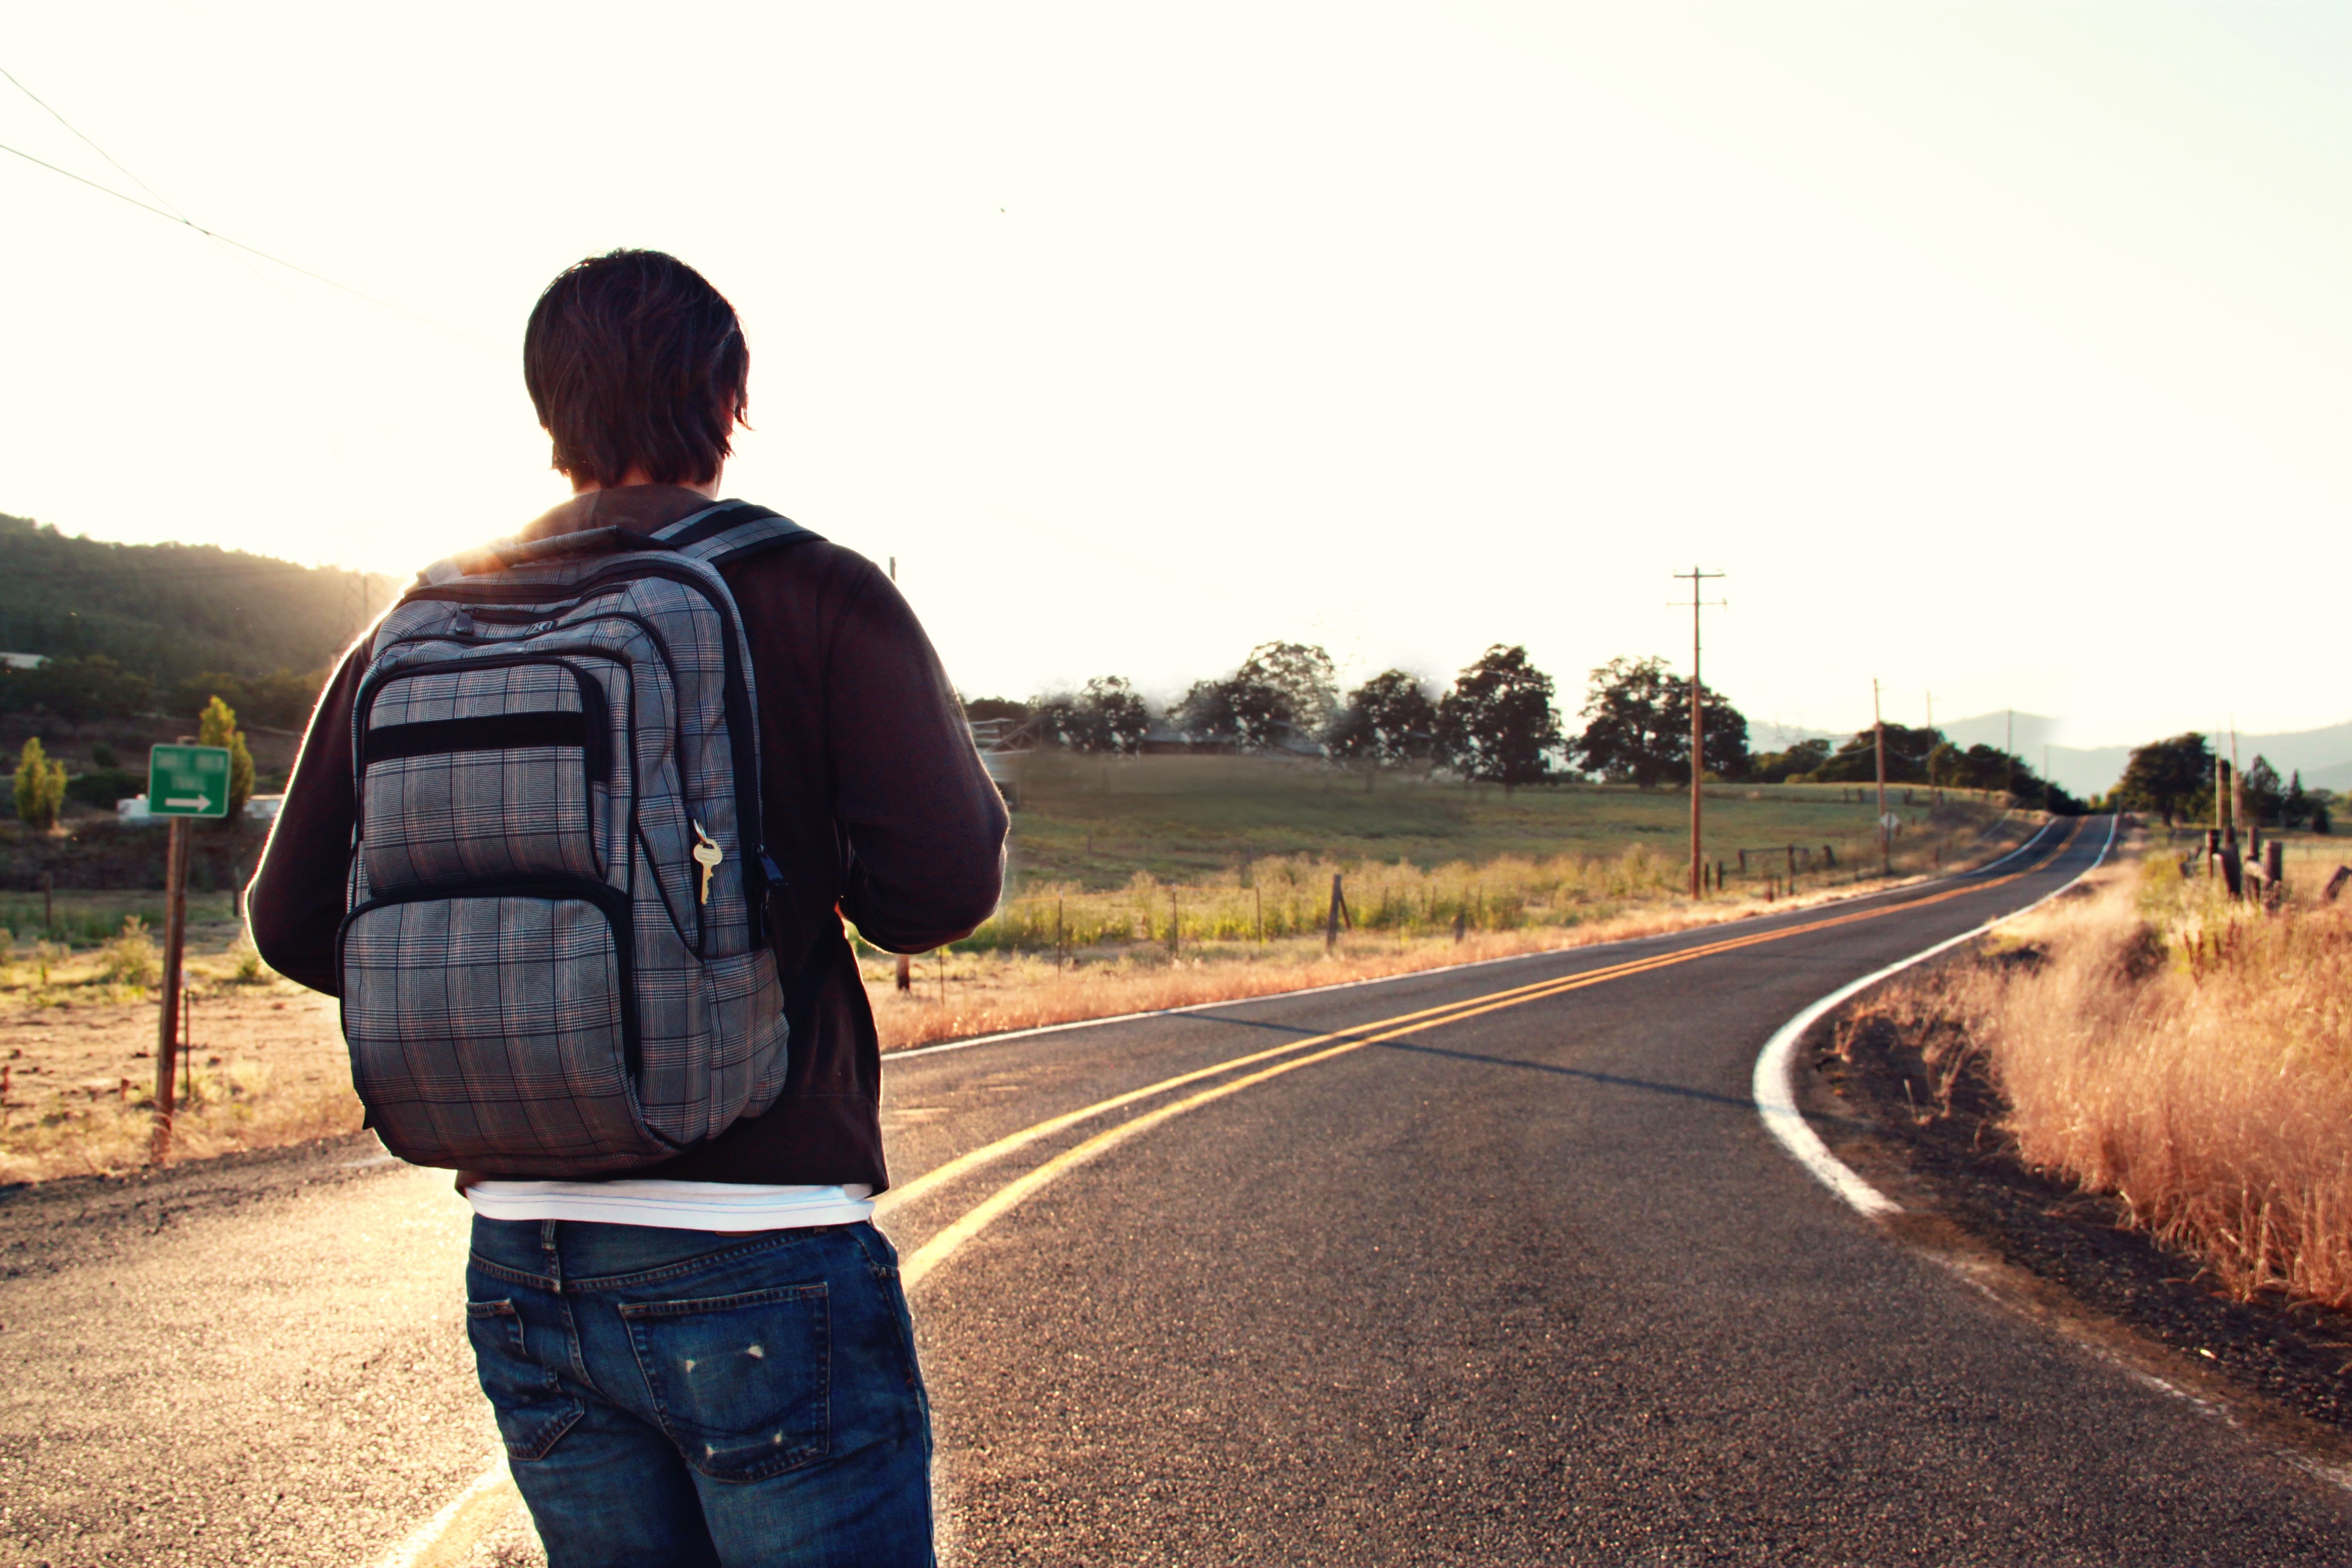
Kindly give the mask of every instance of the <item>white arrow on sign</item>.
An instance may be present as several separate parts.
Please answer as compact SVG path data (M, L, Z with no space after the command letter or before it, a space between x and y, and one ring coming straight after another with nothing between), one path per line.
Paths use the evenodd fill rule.
M201 807L208 804L206 796L195 797L166 797L163 803L166 806L178 807Z

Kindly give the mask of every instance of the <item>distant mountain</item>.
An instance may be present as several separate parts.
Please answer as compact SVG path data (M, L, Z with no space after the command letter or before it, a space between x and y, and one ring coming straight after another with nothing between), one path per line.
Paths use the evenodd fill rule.
M205 670L257 676L282 669L306 674L328 664L396 589L394 578L357 574L205 545L115 543L61 534L55 527L0 513L0 651L82 657L101 654L164 685Z

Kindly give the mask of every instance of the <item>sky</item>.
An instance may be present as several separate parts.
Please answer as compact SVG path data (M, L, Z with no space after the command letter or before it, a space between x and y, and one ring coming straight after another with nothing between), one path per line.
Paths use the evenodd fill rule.
M1276 637L1325 644L1350 679L1396 665L1444 681L1491 643L1524 643L1574 713L1589 670L1617 655L1690 659L1687 571L1709 570L1705 678L1756 721L1840 730L1868 722L1874 679L1892 721L2016 709L2060 716L2063 742L2109 746L2195 727L2281 731L2352 719L2339 671L2352 448L2352 9L2299 4L1428 4L1107 5L201 6L16 7L0 21L0 65L121 167L0 81L0 144L149 201L340 284L322 284L0 153L0 510L107 540L188 540L399 574L518 526L566 495L520 384L520 331L537 292L567 263L621 244L673 250L741 310L753 354L751 418L723 486L887 563L966 693L1023 695L1116 672L1164 697Z

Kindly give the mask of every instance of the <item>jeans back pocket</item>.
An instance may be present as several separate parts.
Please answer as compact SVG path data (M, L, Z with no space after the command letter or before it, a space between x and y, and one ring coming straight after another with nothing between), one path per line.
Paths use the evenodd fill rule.
M721 1481L754 1481L825 1458L830 1438L831 1336L828 1286L819 1282L704 1299L623 1304L618 1308L666 1432L695 1469Z
M493 1406L498 1425L510 1458L520 1462L540 1459L586 1414L581 1404L564 1394L555 1373L529 1356L523 1321L511 1300L467 1301L467 1334L476 1355L478 1381Z

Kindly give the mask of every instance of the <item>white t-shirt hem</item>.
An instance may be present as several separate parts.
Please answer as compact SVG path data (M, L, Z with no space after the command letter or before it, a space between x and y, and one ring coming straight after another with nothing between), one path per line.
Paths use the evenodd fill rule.
M859 1223L872 1218L871 1185L764 1185L655 1180L586 1182L482 1180L463 1190L475 1213L485 1218L525 1221L557 1220L725 1232L752 1232Z

